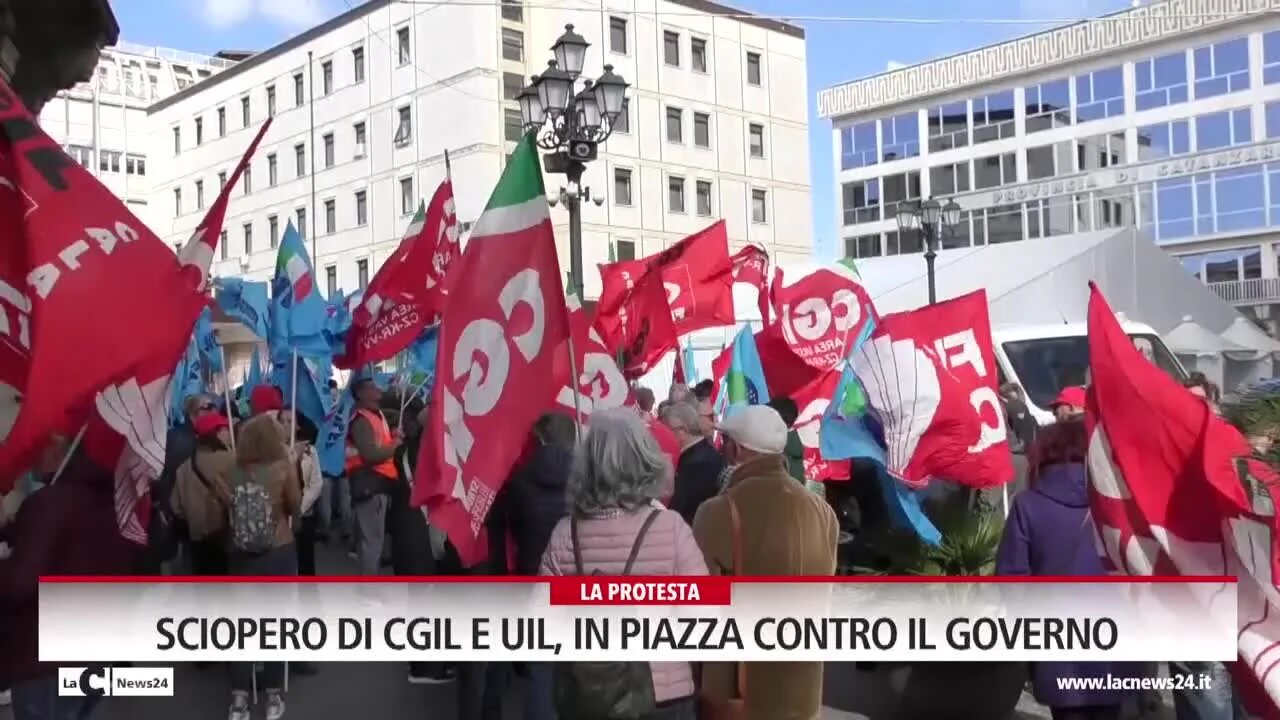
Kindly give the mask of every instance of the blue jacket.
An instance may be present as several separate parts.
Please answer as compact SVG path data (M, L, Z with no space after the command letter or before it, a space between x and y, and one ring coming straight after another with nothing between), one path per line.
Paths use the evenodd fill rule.
M1094 528L1089 516L1086 470L1084 464L1065 464L1044 467L1030 489L1021 492L1014 498L997 554L996 574L1010 576L1094 576L1107 574L1094 542ZM1126 696L1125 692L1102 690L1066 690L1058 688L1057 678L1064 677L1140 676L1139 666L1127 663L1089 662L1064 662L1033 663L1031 672L1035 697L1042 704L1054 708L1120 704Z

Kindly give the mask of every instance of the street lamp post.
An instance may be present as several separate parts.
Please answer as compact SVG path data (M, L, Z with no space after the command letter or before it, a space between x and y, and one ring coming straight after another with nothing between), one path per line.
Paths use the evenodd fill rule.
M925 257L927 269L928 297L930 305L936 303L936 288L935 261L941 232L948 232L960 223L961 207L953 200L949 200L944 206L934 199L929 199L921 203L902 203L899 207L896 218L901 236L912 230L920 230L925 241Z
M564 203L570 218L570 264L572 289L581 297L583 282L582 253L581 202L592 200L589 188L582 187L581 182L586 163L596 159L598 145L608 139L618 118L623 111L628 83L615 73L612 65L604 65L604 72L597 80L583 79L581 91L574 88L583 69L589 43L569 25L551 49L554 57L541 75L535 75L518 96L523 126L526 132L534 132L538 146L548 152L543 159L546 172L565 174L568 186L560 189L559 200ZM603 205L603 198L596 197L596 205Z

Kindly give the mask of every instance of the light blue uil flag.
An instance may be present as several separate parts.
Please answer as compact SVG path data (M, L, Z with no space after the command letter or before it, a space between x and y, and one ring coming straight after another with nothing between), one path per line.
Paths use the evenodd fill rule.
M263 372L260 349L256 345L252 347L249 370L246 381L241 388L238 403L239 415L243 418L249 417L251 413L249 403L253 390L263 383Z
M328 315L325 301L316 287L311 263L299 234L290 221L282 237L277 258L276 273L272 283L272 298L270 316L270 348L274 364L287 363L287 357L294 352L305 357L319 357L331 355L325 332Z
M205 369L210 373L224 373L222 362L222 353L213 331L212 322L212 310L206 307L197 320L194 330L194 338L199 351L199 355Z
M320 429L317 441L317 453L322 473L332 477L341 476L345 469L345 451L347 435L354 407L354 400L351 388L349 385L342 393L337 403L331 408Z
M176 426L185 422L184 405L186 398L204 392L205 386L202 376L199 347L194 332L186 350L180 359L172 377L169 417L169 426Z
M312 422L317 429L322 428L326 422L332 403L328 389L328 380L332 371L330 359L326 356L316 358L288 355L281 362L277 359L273 365L272 384L281 389L285 397L286 404L292 403L295 410ZM297 372L296 385L296 399L292 398L295 390L293 373Z
M215 300L222 313L250 329L256 335L265 341L269 337L269 289L267 283L245 281L238 278L220 278L215 281Z

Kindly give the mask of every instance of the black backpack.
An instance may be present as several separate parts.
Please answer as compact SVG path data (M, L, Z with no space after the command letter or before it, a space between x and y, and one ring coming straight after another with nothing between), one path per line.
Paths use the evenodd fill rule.
M578 720L638 720L654 712L656 705L651 671L649 662L601 661L560 663L556 664L554 685L555 705L558 716ZM638 533L623 571L622 576L630 575L647 532L662 511L654 508L645 520ZM577 518L571 517L571 534L576 572L580 576L585 575L578 535ZM596 570L593 575L603 574Z

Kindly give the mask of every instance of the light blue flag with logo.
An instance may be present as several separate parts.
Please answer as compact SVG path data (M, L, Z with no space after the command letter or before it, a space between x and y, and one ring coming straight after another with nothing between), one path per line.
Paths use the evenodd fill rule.
M691 340L687 340L684 348L682 352L681 360L684 373L686 386L691 387L695 386L699 381L697 374L695 363L695 356Z
M289 356L294 350L302 357L324 357L331 354L325 331L328 315L325 301L316 287L312 265L299 234L290 221L282 237L277 258L276 274L272 283L272 300L270 308L270 336L269 341L273 363L287 365Z
M329 356L315 357L297 356L296 363L291 362L294 358L290 355L274 360L273 365L272 384L281 389L285 397L286 404L291 404L301 414L313 423L318 430L324 426L332 404L328 387L328 382L332 369ZM296 387L296 398L293 397L295 390L292 372L297 372Z
M216 303L223 314L234 319L248 328L261 339L266 340L269 335L269 291L267 283L246 281L238 278L219 278L214 282Z
M414 391L415 396L424 399L429 396L434 382L436 371L439 324L427 327L408 349L406 355L409 364L406 382L408 389Z
M186 398L203 392L205 388L201 370L200 355L196 335L193 333L186 350L180 359L175 369L171 386L169 421L171 426L177 426L185 421L184 405Z
M322 473L329 476L338 477L344 473L346 460L345 456L346 440L354 408L354 400L350 384L342 393L337 402L331 407L320 428L317 444L317 454Z
M251 351L250 365L245 383L241 387L237 404L240 417L247 418L251 415L249 403L253 390L263 383L263 373L260 350L258 346L254 345Z
M733 340L730 364L720 388L716 403L717 412L722 415L729 414L737 407L769 403L770 399L768 389L751 325L743 325Z
M209 373L223 373L222 354L212 328L212 312L211 308L206 307L198 318L194 328L194 339L197 345L203 366Z
M326 319L324 331L331 355L337 357L344 354L348 336L352 323L352 316L350 300L341 290L337 290L334 295L326 303Z

